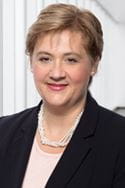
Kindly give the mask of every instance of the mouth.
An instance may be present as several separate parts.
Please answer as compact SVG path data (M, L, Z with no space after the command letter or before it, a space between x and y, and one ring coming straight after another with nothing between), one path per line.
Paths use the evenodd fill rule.
M69 84L59 84L55 83L57 84L53 83L48 83L47 85L49 89L53 90L54 91L61 91L65 89L68 85Z

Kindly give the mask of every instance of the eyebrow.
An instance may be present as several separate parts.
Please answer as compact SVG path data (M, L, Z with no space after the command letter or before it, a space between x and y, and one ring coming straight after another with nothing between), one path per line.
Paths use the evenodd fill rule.
M66 52L68 53L64 53L63 56L67 56L74 55L80 58L81 58L81 54L74 52ZM47 55L52 56L54 55L50 53L45 51L39 51L37 54L37 56L42 55Z
M37 54L37 56L45 54L45 55L49 55L52 56L52 54L45 51L39 51Z

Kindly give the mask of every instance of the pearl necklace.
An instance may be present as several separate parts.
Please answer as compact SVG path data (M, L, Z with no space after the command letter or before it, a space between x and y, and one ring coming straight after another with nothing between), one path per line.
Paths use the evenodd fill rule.
M40 136L41 142L42 144L54 147L62 147L66 146L69 142L78 124L80 119L83 112L82 110L79 115L76 118L73 125L68 131L63 138L58 141L51 141L47 138L45 134L45 130L43 126L43 120L44 112L43 108L44 110L43 106L45 105L41 105L41 108L38 115L38 129Z

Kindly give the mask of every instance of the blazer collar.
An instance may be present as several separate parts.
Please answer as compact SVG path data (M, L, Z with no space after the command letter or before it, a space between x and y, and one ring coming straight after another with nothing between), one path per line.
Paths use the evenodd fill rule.
M93 98L91 97L89 93L88 93L86 106L84 112L71 140L64 152L61 158L53 172L47 183L46 188L48 188L52 186L56 188L57 187L63 188L71 178L76 171L80 165L82 161L86 161L88 155L92 148L92 139L91 139L94 135L96 128L97 125L99 108L97 104Z

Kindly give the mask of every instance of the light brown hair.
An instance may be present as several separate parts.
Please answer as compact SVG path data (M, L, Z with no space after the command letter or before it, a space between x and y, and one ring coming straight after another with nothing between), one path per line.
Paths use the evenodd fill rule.
M56 3L58 4L52 4L43 9L40 13L37 19L32 25L29 29L27 36L26 43L26 54L30 56L32 56L36 43L40 36L43 36L50 32L59 32L67 29L68 30L72 31L81 32L82 36L83 39L85 44L84 47L89 56L91 57L93 61L96 61L97 59L101 59L103 47L103 34L100 22L99 21L95 15L89 11L85 9L80 9L74 5L68 4Z

